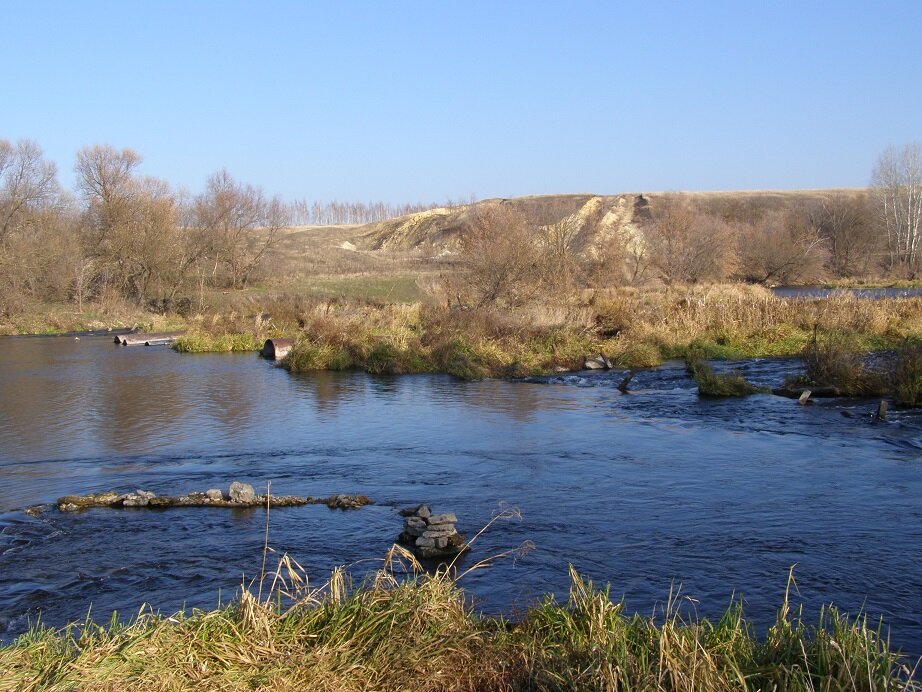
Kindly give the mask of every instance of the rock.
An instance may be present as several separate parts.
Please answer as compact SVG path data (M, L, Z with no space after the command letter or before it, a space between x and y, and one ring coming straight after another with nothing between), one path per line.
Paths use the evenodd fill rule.
M584 369L589 370L601 370L605 369L604 362L598 359L594 358L592 359L587 359L584 364Z
M428 525L445 524L455 524L457 521L457 516L453 513L442 513L444 514L433 515L429 516L427 520Z
M134 493L127 494L120 497L120 500L123 507L143 507L148 505L152 499L156 497L154 494L139 490Z
M32 517L36 518L41 516L44 514L45 506L43 505L34 505L36 506L31 506L24 510L25 514Z
M331 509L356 509L369 504L373 504L372 500L366 496L362 495L357 495L353 496L347 495L335 495L328 498L326 502L327 506Z
M436 544L436 540L430 537L421 536L415 539L415 545L420 548L433 548Z
M232 502L244 504L253 504L257 501L255 491L252 485L234 481L230 484L228 496Z
M447 545L450 547L460 547L464 546L465 540L463 536L458 533L452 535L447 537Z
M428 519L431 515L431 509L426 505L424 504L419 506L416 512L417 516L418 516L424 519Z
M445 549L448 545L448 537L439 537L435 539L435 546L440 549Z
M209 499L214 500L220 500L224 499L223 492L218 489L210 489L205 492L205 496Z
M405 517L417 516L417 512L420 506L416 506L414 507L410 507L399 510L400 516Z
M427 525L426 521L423 518L415 517L410 517L405 520L405 526L407 529L414 528L425 529Z
M798 403L803 406L811 402L809 400L812 394L812 391L806 388L801 394L798 399Z
M111 491L101 493L91 494L83 496L65 496L58 499L57 502L59 511L74 511L88 507L116 505L121 496L117 493Z
M430 538L445 537L453 535L458 532L456 530L453 526L449 528L439 529L430 527L425 530L422 535L425 537Z
M881 400L878 406L876 413L874 417L876 421L886 421L888 409L888 405L886 400Z

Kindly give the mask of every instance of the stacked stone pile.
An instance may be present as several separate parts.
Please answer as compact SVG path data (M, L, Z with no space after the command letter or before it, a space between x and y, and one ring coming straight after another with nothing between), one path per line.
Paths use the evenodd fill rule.
M468 549L464 537L456 531L457 518L454 513L433 514L427 504L401 510L401 515L405 517L404 530L400 535L399 542L410 546L413 553L419 558L430 559L453 557Z

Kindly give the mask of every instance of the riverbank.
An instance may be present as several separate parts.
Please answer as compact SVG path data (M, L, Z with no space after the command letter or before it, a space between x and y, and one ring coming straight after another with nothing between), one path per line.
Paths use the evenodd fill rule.
M176 350L191 353L259 350L266 338L295 337L295 347L282 364L294 372L322 370L362 370L372 373L449 373L464 379L537 375L583 368L587 359L603 354L618 368L652 367L668 359L695 355L715 360L799 355L817 332L845 334L864 352L894 349L909 343L922 343L922 296L865 300L845 292L821 299L785 299L758 285L729 284L649 289L624 288L577 292L553 302L534 302L514 308L479 308L422 303L385 303L286 295L260 297L259 301L228 305L221 311L185 317L120 312L75 314L68 320L56 313L45 321L22 322L34 332L122 326L137 326L151 330L184 329L187 333L173 344Z
M912 664L890 649L883 627L860 616L850 617L829 606L812 621L785 598L772 625L757 637L739 602L732 603L717 621L695 617L694 603L673 593L652 617L626 614L621 603L611 602L608 587L599 589L572 570L569 596L565 604L550 597L528 610L518 622L475 615L456 581L442 573L430 577L413 566L406 554L391 554L389 564L357 589L348 588L348 578L338 570L324 587L310 590L294 564L283 557L272 593L262 599L246 591L237 602L211 611L195 611L164 618L143 610L132 622L120 622L115 615L106 627L84 622L59 631L37 627L0 651L0 689L33 690L108 689L124 686L164 689L302 689L331 690L404 689L434 690L613 689L651 690L862 689L919 689ZM409 567L411 577L400 576Z
M863 352L895 349L907 343L922 343L922 297L866 300L844 293L819 300L783 300L762 287L747 285L717 285L643 290L627 288L584 292L557 304L532 304L513 309L450 309L429 304L378 305L339 301L302 304L287 320L273 318L270 323L212 321L194 326L188 335L175 344L182 351L226 351L233 333L248 351L257 348L263 338L295 335L297 344L282 365L295 372L318 370L362 370L373 373L445 372L466 379L536 375L584 368L586 360L603 353L617 368L649 368L669 359L684 358L691 353L711 359L736 359L799 355L818 331L847 334Z

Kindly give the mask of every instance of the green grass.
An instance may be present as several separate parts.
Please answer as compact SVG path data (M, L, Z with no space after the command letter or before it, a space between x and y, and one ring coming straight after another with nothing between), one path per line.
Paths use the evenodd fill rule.
M686 361L686 369L692 376L698 387L699 396L709 398L741 397L771 391L750 384L740 373L715 374L707 361L703 359L700 353L690 352Z
M195 331L184 335L176 339L173 344L174 350L183 353L237 352L258 351L263 347L264 339L255 333L233 333L213 334L199 331Z
M395 549L375 576L353 590L341 569L321 589L309 589L298 564L284 556L265 598L245 590L235 603L213 610L161 617L146 611L126 623L114 616L106 627L88 622L57 630L37 626L0 652L0 689L37 690L186 689L207 690L692 690L920 690L910 665L890 648L882 625L827 607L811 623L784 598L773 624L759 635L746 619L741 602L735 600L716 621L696 616L694 602L673 593L653 616L627 615L622 602L612 601L609 587L598 588L571 569L569 597L563 603L550 596L524 613L519 622L477 615L450 572L425 575L406 552Z

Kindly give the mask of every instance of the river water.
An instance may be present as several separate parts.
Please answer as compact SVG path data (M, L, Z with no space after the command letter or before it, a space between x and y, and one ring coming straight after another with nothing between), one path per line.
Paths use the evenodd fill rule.
M740 400L700 400L682 367L672 364L637 374L626 396L616 389L623 373L584 373L522 381L461 382L446 376L376 377L354 372L293 376L252 355L182 355L160 347L116 347L107 337L0 338L0 640L9 641L37 617L55 627L88 614L103 620L115 609L128 616L145 602L167 614L184 607L211 607L260 571L265 511L214 509L48 511L35 519L21 510L69 494L141 488L173 495L246 481L279 494L367 493L377 504L349 513L318 506L272 510L270 546L299 560L318 586L336 565L351 565L357 579L374 566L402 529L398 508L424 501L458 515L461 532L472 536L504 503L521 511L522 520L497 523L476 542L464 565L531 541L533 551L469 574L461 582L479 610L515 616L547 591L566 598L568 563L625 599L628 611L649 614L678 586L701 615L719 615L735 594L743 597L747 613L763 632L780 604L792 565L806 615L814 620L822 603L886 618L894 645L915 656L922 651L922 412L893 412L886 423L871 422L872 402L838 400L802 407L787 399L764 394ZM739 367L756 382L775 384L799 369L797 360L759 360L716 367Z

